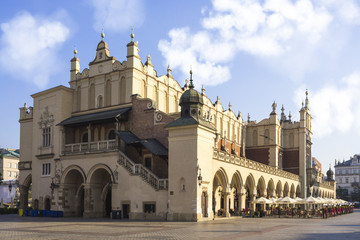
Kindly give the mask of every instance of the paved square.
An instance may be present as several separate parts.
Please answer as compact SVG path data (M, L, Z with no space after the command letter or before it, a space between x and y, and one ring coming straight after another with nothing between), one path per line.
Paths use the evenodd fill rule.
M360 239L360 210L356 209L354 213L327 219L267 218L237 218L196 223L180 222L137 222L119 220L103 219L59 218L31 217L21 217L14 215L0 215L0 239L19 239L23 240L34 239L38 240L43 239L49 239L53 240L58 239L324 239L328 240L333 239Z

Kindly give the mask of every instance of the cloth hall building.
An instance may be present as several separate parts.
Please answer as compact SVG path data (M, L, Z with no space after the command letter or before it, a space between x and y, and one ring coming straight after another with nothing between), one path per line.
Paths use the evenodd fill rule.
M261 121L244 121L240 113L235 114L230 104L226 110L219 99L214 103L206 96L204 88L201 92L195 91L192 75L182 87L173 77L169 66L166 75L158 76L149 57L144 64L139 55L138 43L132 40L127 45L127 58L122 62L111 56L103 35L97 46L94 60L80 72L80 60L75 55L71 62L69 87L59 86L32 95L33 107L20 107L20 147L22 152L19 164L20 178L21 209L29 205L28 197L30 189L32 194L32 207L36 209L47 209L63 211L65 216L106 217L115 212L120 213L122 218L150 220L195 221L210 219L219 216L229 216L244 209L255 209L252 200L260 196L277 198L286 196L295 197L317 196L335 198L335 182L317 178L312 162L312 138L310 106L307 91L305 102L299 112L301 121L295 122L283 112L278 116L275 102L268 118Z

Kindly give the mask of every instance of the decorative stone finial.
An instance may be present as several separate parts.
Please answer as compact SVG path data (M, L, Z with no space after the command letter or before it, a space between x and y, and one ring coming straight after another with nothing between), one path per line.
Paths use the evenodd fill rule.
M232 106L230 100L229 103L229 110L232 110Z
M151 65L152 67L151 57L149 53L147 56L147 60L145 64L146 65Z
M76 44L74 45L74 49L73 54L74 52L74 57L76 57L77 52L76 48Z
M251 118L249 112L248 114L248 118L247 116L248 120L246 121L250 122Z
M189 86L189 80L187 78L185 81L185 86L183 87L188 88Z
M276 110L277 106L276 102L274 101L272 105L272 110L271 114L276 114Z
M289 110L289 115L288 115L290 123L292 121L291 117L292 118L291 112Z
M104 28L102 28L102 32L101 35L102 41L105 37Z
M202 85L201 92L202 95L205 95L205 90L204 85Z
M24 106L24 108L27 109L27 103L25 101Z
M220 97L218 95L217 98L216 103L220 103Z
M193 89L194 87L192 76L193 72L192 73L192 68L190 71L190 83L189 88Z
M133 42L135 36L133 32L133 28L132 27L130 36L131 38L131 42Z
M306 89L305 95L306 93L305 105L305 109L309 109L309 104L308 93L308 89Z
M167 75L170 76L171 76L172 69L171 71L170 65L168 65L167 70Z
M285 111L284 106L283 104L281 109L282 113L284 113L284 109Z

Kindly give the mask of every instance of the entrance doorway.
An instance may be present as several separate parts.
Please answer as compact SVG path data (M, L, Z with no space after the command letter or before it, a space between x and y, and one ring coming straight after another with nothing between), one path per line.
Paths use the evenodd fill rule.
M112 196L111 187L110 187L107 192L105 203L105 213L106 217L110 217L110 214L112 210L112 205L111 200L112 202Z
M124 219L129 219L130 208L130 204L122 204L123 216Z

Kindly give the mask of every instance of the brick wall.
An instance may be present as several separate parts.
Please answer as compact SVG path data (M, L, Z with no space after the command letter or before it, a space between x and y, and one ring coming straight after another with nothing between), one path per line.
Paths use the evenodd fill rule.
M283 151L283 170L299 175L299 150L286 150L288 151Z
M269 165L269 148L258 148L256 149L246 149L245 152L247 158L264 164Z

